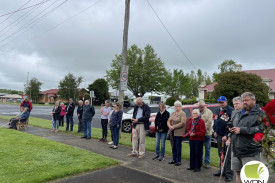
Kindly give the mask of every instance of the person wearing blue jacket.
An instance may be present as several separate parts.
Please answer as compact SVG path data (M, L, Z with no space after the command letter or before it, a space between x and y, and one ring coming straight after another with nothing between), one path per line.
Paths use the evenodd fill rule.
M123 113L121 109L120 108L120 103L116 102L115 104L114 102L114 111L112 113L110 120L110 124L111 132L113 141L113 145L109 148L117 149L117 148L119 141L119 131L121 126L121 122Z
M28 113L29 109L30 108L26 107L24 108L24 112L21 114L22 115L17 118L14 118L10 123L10 127L8 128L13 129L17 129L16 126L17 123L20 119L20 122L26 122L29 117L29 111Z
M83 107L82 119L83 121L83 128L84 136L80 138L92 139L91 138L91 125L92 119L95 114L95 111L93 106L91 105L90 104L89 100L85 100L85 105Z
M231 113L235 109L228 105L227 98L224 96L219 96L218 100L220 107L216 112L213 129L214 131L214 136L217 140L218 150L218 154L220 158L221 156L221 151L226 152L227 148L225 144L222 148L222 143L226 144L224 143L227 141L229 132L227 128L227 122L229 122L231 118ZM231 158L231 152L228 152L227 159L224 165L223 175L225 175L225 181L232 181L233 179L233 172L231 169L231 162L230 164ZM215 172L214 176L220 176L222 167L220 167L220 169L216 174Z

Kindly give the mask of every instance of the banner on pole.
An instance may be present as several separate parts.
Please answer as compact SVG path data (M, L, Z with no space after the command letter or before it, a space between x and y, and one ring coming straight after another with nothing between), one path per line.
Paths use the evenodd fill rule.
M127 89L128 74L128 66L123 66L120 78L121 88L121 90L126 91Z

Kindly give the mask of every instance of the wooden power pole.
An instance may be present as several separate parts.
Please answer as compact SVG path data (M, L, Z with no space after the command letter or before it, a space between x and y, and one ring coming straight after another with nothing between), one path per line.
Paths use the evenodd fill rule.
M122 107L123 107L124 95L124 91L127 90L128 71L127 60L127 53L128 35L129 22L130 8L130 0L125 0L125 12L124 23L123 40L122 54L121 65L120 79L119 94L119 101Z

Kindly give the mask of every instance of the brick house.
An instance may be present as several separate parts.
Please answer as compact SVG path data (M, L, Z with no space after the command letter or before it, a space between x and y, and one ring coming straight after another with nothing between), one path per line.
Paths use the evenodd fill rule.
M58 99L59 101L58 97L57 92L60 90L58 89L49 89L51 90L47 90L39 93L39 98L38 103L55 103Z

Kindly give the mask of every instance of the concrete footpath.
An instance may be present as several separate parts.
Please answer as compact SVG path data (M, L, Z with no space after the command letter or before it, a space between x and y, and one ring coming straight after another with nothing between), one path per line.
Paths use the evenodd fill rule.
M220 180L212 175L219 169L213 167L206 169L202 167L200 172L195 172L186 170L189 165L189 161L182 160L182 165L178 167L167 163L173 159L170 157L166 157L164 161L153 161L154 153L150 152L146 152L146 157L143 159L138 159L135 157L128 157L127 154L131 153L131 148L121 145L120 144L116 150L109 148L109 144L99 142L95 139L82 139L78 136L61 132L57 133L51 132L50 130L31 126L29 126L27 130L22 132L33 134L45 138L90 151L115 159L123 163L121 165L101 170L72 177L65 179L55 181L53 182L72 183L101 182L109 183L118 182L130 182L134 183L147 182L159 182L163 183L174 182L184 182L188 183L199 182L217 182ZM4 124L8 122L0 119L0 124ZM221 182L225 182L223 178Z

